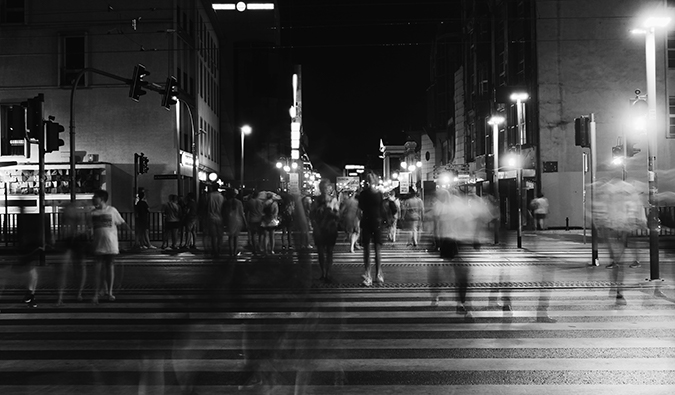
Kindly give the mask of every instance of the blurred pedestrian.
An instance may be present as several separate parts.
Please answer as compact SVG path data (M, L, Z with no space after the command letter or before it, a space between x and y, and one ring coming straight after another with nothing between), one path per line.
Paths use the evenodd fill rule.
M303 240L303 244L301 248L308 249L312 249L313 247L310 240L311 240L310 234L312 229L311 221L308 221L308 226L306 232L301 235L301 239ZM306 219L310 217L310 212L313 201L312 197L309 195L304 195L301 199L302 205Z
M363 285L367 286L371 286L373 282L371 275L370 252L370 244L372 241L374 248L374 256L376 268L376 278L374 282L383 283L384 281L381 265L380 253L383 235L383 196L381 192L377 190L378 182L377 176L373 173L369 172L366 177L366 185L359 195L358 200L358 205L362 215L360 223L363 249L364 253L363 257L364 263Z
M187 194L187 199L185 205L185 211L183 215L185 230L185 238L183 247L191 249L196 249L197 226L198 222L198 205L193 192Z
M117 209L107 204L109 193L104 190L98 190L94 192L92 200L95 209L91 212L92 240L92 250L95 256L95 270L94 279L95 287L92 302L98 305L100 286L103 278L106 288L103 292L108 295L108 301L114 301L115 299L113 292L115 276L115 256L119 254L118 229L119 226L130 230L128 225L121 216Z
M266 199L266 191L260 191L258 192L253 192L248 201L247 210L248 214L247 219L252 246L252 254L255 255L263 251L262 240L262 231L261 224L263 219L264 213L263 214L264 203Z
M163 206L163 214L164 216L166 229L165 234L165 245L163 242L163 248L169 248L168 241L170 237L171 243L170 248L174 250L178 248L176 244L179 234L181 222L181 209L178 203L178 196L170 193L168 202Z
M312 224L314 236L314 241L317 248L319 263L322 272L320 280L329 283L332 281L331 274L331 270L333 262L333 251L337 240L339 217L339 205L337 200L334 195L334 191L331 182L327 179L323 179L319 184L320 195L313 202L310 212L310 219Z
M411 197L405 201L404 208L405 211L404 216L404 220L407 226L410 230L410 239L407 245L410 246L417 247L419 242L419 235L423 222L424 204L417 191L414 191Z
M605 267L612 270L609 275L611 282L615 284L615 292L616 304L625 305L626 301L620 286L623 281L624 261L624 255L629 233L639 228L647 228L647 221L644 209L639 203L639 198L635 187L629 183L619 180L599 181L595 194L593 206L594 223L598 230L600 237L604 239L607 244L611 262ZM636 260L631 266L638 267L640 262Z
M214 258L220 257L220 251L223 235L223 218L222 216L224 203L225 199L219 191L217 184L214 183L209 186L209 192L205 198L205 211L204 215L205 233L205 240L208 244L209 251Z
M225 193L225 198L223 215L226 231L228 235L228 244L230 257L235 257L241 253L238 250L238 236L242 229L247 226L242 203L237 197L237 189L228 188Z
M439 204L437 208L437 215L439 235L441 239L440 246L441 257L449 261L454 260L459 254L463 245L481 246L477 236L481 234L480 228L487 227L488 214L486 214L487 207L465 196L461 196L457 190L453 189L449 192L441 189L436 192L439 197ZM456 309L457 313L466 315L467 319L471 319L467 297L469 270L469 265L454 264L455 279L458 284L458 303ZM448 196L440 197L446 192Z
M24 297L24 302L29 307L37 307L36 297L35 294L39 277L36 264L40 259L40 254L44 254L44 248L39 237L39 232L35 232L36 228L39 224L40 216L35 214L28 214L24 212L24 207L21 205L17 220L17 233L19 244L17 251L18 255L17 262L12 265L12 271L21 275L25 275L26 293ZM45 223L45 240L47 240L48 233L51 235Z
M546 221L546 217L549 212L549 204L548 199L544 197L543 193L539 193L537 197L531 201L530 205L530 209L534 215L535 223L535 230L547 230Z
M350 247L350 252L353 253L358 249L357 243L360 233L360 218L361 214L358 205L358 201L355 197L355 193L351 191L343 193L343 199L340 205L340 213L339 213L342 225L347 237Z
M135 233L137 246L141 249L155 249L156 247L151 244L149 236L150 212L148 203L147 203L145 191L139 191L137 195L138 199L135 205L134 211L135 217Z
M77 300L82 302L83 298L82 293L85 285L87 276L85 260L89 239L86 223L84 204L80 201L73 201L65 205L62 218L65 252L64 261L59 267L59 283L57 305L59 306L63 305L63 296L66 284L66 278L67 274L71 268L76 271L79 278L79 283L77 295Z
M279 207L277 202L281 199L280 196L272 192L266 192L266 198L263 205L263 218L261 222L262 242L263 253L267 255L275 255L275 232L279 224Z
M295 202L292 196L288 193L283 191L279 191L279 195L281 196L279 212L279 221L280 219L279 228L281 231L281 251L290 251L293 245L292 240L293 221L295 212Z

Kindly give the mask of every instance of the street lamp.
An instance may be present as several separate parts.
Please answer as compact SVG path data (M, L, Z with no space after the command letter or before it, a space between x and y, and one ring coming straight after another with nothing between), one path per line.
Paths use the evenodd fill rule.
M658 191L656 168L657 140L656 137L657 130L656 117L656 63L655 32L656 28L664 28L671 22L671 17L649 17L644 20L643 29L634 29L633 33L641 33L645 35L646 72L647 88L647 101L648 109L647 130L648 182L648 191L649 213L648 217L649 237L650 265L650 281L656 280L660 278L659 267L658 222L658 211L656 205L656 195Z
M487 123L492 126L493 132L493 181L494 195L497 206L497 210L498 216L494 231L494 243L499 244L499 230L501 222L501 212L500 214L501 206L499 192L499 179L498 175L499 167L499 125L505 121L505 118L501 116L492 116Z
M524 123L524 103L522 103L530 97L527 92L515 92L510 95L510 99L516 102L517 108L517 116L518 138L517 151L520 162L520 160L522 156L522 146L526 141ZM522 248L522 207L523 203L522 188L522 164L519 163L517 169L517 179L518 215L517 244L517 248Z
M252 129L249 125L245 125L241 127L241 148L240 181L240 186L243 190L244 184L244 140L245 135L247 135L251 134Z

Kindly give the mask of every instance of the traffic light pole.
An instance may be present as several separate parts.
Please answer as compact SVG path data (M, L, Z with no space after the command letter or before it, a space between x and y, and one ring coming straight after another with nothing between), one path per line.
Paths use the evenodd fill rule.
M44 142L45 138L44 127L44 121L41 116L38 121L40 125L38 129L42 136L38 136L38 156L39 160L38 169L38 175L39 179L38 184L39 191L38 196L39 218L39 223L38 230L41 249L39 253L39 264L44 265L46 260L45 255L46 240L45 235L45 221L46 217L45 206L45 183L44 179L45 169L45 157ZM41 108L40 114L44 114L44 96L40 93L37 97Z
M647 154L648 158L648 184L649 192L648 196L649 204L649 214L648 218L649 234L650 270L650 281L652 281L660 279L659 266L659 248L658 209L656 205L656 196L658 192L656 169L657 150L656 131L657 133L656 116L656 74L655 51L655 27L650 27L647 32L646 36L646 68L648 117L647 128L648 150Z
M75 135L74 102L75 93L79 82L85 73L89 72L109 77L109 78L124 82L126 84L130 85L133 80L93 68L83 68L77 75L73 82L70 98L70 123L69 127L70 159L70 198L72 203L76 200L75 183L75 141L76 143ZM154 83L149 83L143 88L160 93L164 93L165 89L159 85Z
M594 113L590 113L590 125L589 129L590 139L590 151L591 173L591 186L590 190L591 194L591 207L595 202L595 187L597 171L597 150L596 125ZM595 266L599 266L599 259L598 236L595 224L595 210L591 209L591 237L592 259L591 264Z

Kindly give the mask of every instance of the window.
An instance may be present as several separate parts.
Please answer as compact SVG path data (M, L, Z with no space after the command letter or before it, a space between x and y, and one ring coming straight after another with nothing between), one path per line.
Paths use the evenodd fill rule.
M5 24L21 24L25 23L25 0L0 0L0 23Z
M669 126L668 131L667 138L675 138L675 97L671 96L670 98L669 96Z
M25 145L24 141L25 135L25 121L23 108L19 105L2 105L0 108L0 155L4 156L25 155Z
M62 87L71 87L79 72L86 67L86 37L82 34L77 35L66 35L62 36L62 42L60 85ZM86 73L80 80L78 86L86 86Z

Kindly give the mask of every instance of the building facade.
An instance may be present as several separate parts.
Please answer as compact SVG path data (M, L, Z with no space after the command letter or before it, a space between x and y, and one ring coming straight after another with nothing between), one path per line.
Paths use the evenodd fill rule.
M645 38L631 34L631 28L640 27L647 14L670 15L673 9L670 1L657 0L640 2L599 0L593 1L486 0L463 2L461 39L454 41L460 65L441 61L440 56L432 57L432 85L429 93L436 99L430 102L430 130L435 131L437 160L435 174L444 169L468 173L469 187L481 194L493 194L494 137L497 143L502 225L513 229L516 223L518 204L522 204L524 213L528 203L537 193L543 193L550 201L549 227L582 226L584 222L584 203L589 208L591 179L625 178L642 188L647 206L647 146L645 133L635 130L630 104L636 99L636 89L646 94ZM675 164L672 154L675 126L675 96L672 92L675 45L674 24L670 28L657 30L655 55L657 139L656 170L660 191L675 191L675 179L671 170ZM592 115L596 122L596 174L590 174L589 149L575 145L574 118ZM628 137L642 151L624 159L624 165L613 164L612 147L623 144ZM529 94L518 117L518 105L510 96L517 91ZM522 194L516 188L517 166L523 169ZM496 137L490 120L496 114L506 120L497 127ZM447 97L454 90L453 100L439 100ZM449 73L454 72L454 81L450 84Z
M65 145L58 151L45 154L47 172L58 169L63 174L62 164L69 162L71 148L69 130L71 119L75 128L74 151L78 168L81 163L106 165L106 182L103 186L111 193L111 202L122 211L131 211L134 198L134 181L146 190L151 208L157 209L169 194L184 195L197 189L193 153L197 155L198 174L218 173L223 179L234 169L221 166L227 148L222 142L231 140L232 126L221 118L221 56L215 15L208 2L186 0L101 3L86 1L16 1L2 0L1 4L0 35L3 57L0 67L0 105L2 109L2 161L17 161L19 166L28 166L39 161L36 146L30 145L31 153L11 142L17 138L7 126L12 107L40 93L44 94L44 117L52 116L67 129L62 135ZM129 98L129 85L124 79L131 80L134 68L139 63L150 73L143 79L151 85L136 103ZM170 75L177 79L179 101L167 111L162 105L161 91ZM149 173L137 175L134 166L134 153L143 153L149 160ZM5 174L19 178L20 168L6 167ZM76 191L84 197L92 191L76 182ZM67 196L70 187L66 182L54 189ZM74 79L82 69L86 69L75 90L71 89ZM30 193L28 188L18 187L19 193Z

